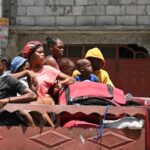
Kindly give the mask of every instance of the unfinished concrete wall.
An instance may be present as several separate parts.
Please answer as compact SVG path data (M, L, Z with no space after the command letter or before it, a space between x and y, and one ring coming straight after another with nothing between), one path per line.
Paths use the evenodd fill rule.
M15 50L16 54L18 52L23 48L23 46L26 42L34 39L43 41L47 36L52 36L59 37L67 44L95 44L96 47L96 44L119 44L136 43L140 46L144 46L145 48L150 49L150 30L146 28L143 30L134 27L134 29L132 28L125 29L121 26L119 31L117 26L117 28L109 28L103 27L97 28L93 27L71 28L55 28L31 27L13 27L10 31L9 49L8 49L7 53L12 53L11 55L12 57Z
M111 25L139 25L150 26L150 0L10 0L4 0L11 6L11 10L10 8L11 13L8 17L15 20L10 22L12 24L23 25L33 25L56 26L88 26Z
M13 55L17 53L23 46L27 41L34 39L44 40L46 36L57 36L63 39L66 44L121 44L136 43L150 50L150 0L10 0L3 0L4 11L3 12L3 16L10 18L10 30L9 43L7 52Z

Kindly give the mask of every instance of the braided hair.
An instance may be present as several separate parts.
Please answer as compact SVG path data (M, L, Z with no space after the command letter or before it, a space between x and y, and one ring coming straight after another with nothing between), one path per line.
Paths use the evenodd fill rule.
M43 42L44 52L46 56L49 55L53 54L52 53L50 50L50 47L56 45L58 40L60 40L60 38L56 37L46 37L45 41Z

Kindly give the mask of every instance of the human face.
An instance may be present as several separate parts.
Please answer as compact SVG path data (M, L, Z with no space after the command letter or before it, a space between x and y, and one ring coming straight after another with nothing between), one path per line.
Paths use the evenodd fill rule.
M30 70L30 65L28 61L26 61L23 67L23 70Z
M58 58L63 56L64 54L64 45L63 41L62 41L58 39L56 42L56 44L51 47L52 51L52 54L54 58Z
M43 64L44 62L45 57L44 52L44 50L42 46L40 47L36 50L35 51L31 56L30 60L35 63L38 64Z
M30 70L30 63L27 61L20 67L19 68L16 72L19 72L25 70Z
M73 62L69 62L69 64L65 66L63 66L60 68L62 72L70 76L72 76L73 72L75 69L75 64Z
M91 63L93 70L94 71L101 69L102 61L100 59L92 57L88 57L90 58L87 58Z
M91 62L87 60L86 60L83 67L83 71L88 74L92 73L93 71L91 64Z

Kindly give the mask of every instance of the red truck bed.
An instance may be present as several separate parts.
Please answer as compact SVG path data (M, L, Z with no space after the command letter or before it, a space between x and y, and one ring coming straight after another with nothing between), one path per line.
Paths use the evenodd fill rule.
M129 116L134 116L137 118L146 120L143 128L134 130L132 129L121 129L105 128L101 138L99 140L95 141L94 137L96 136L98 131L97 128L90 128L92 127L82 128L77 127L69 128L63 128L61 125L55 128L49 127L38 127L14 126L9 127L7 126L0 126L0 150L14 150L12 149L19 150L48 150L52 149L57 150L72 150L79 149L77 150L83 149L82 150L86 149L91 150L107 150L111 149L120 150L149 150L150 146L149 142L147 142L150 136L149 133L149 125L148 108L144 107L131 106L129 107L113 106L106 112L116 117L120 116L125 114ZM49 112L54 112L56 115L57 122L61 122L64 121L62 117L63 114L66 113L72 116L80 113L90 118L91 115L97 115L100 121L103 117L106 107L98 106L56 106L58 105L52 106L38 105L22 104L8 104L2 109L11 112L18 110L26 110L35 111L40 113Z

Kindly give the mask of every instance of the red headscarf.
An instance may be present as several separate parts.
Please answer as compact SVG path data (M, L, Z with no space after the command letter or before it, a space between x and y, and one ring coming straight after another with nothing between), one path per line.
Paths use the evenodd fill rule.
M27 59L32 55L35 50L41 46L42 46L42 43L39 41L31 41L27 43L24 47L22 51L23 57Z

